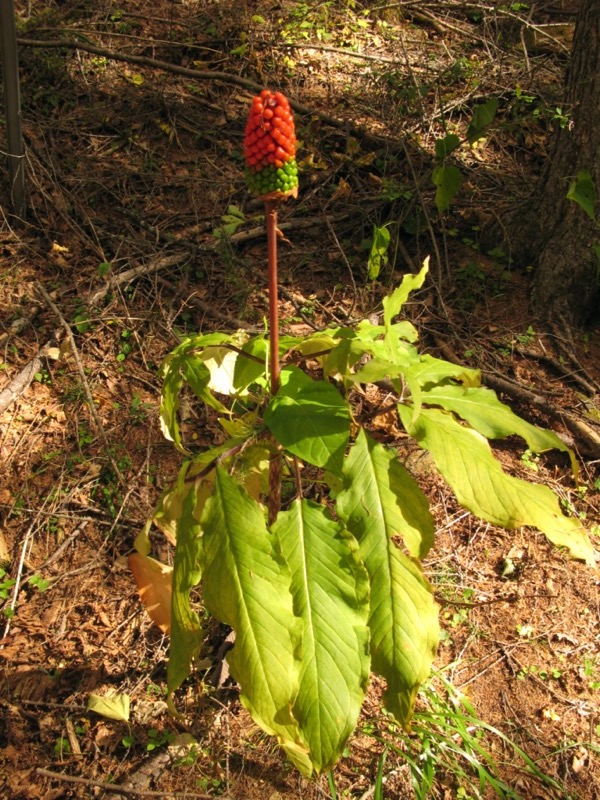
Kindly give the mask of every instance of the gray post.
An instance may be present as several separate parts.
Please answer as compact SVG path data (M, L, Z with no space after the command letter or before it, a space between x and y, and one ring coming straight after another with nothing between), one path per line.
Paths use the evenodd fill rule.
M0 52L2 69L7 138L7 152L11 189L11 198L14 212L17 217L24 218L25 212L25 179L24 146L22 134L18 58L14 5L13 0L0 0Z

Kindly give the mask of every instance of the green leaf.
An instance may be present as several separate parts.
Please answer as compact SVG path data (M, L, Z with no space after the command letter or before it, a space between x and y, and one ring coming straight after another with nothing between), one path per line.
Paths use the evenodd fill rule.
M228 409L218 400L213 395L211 389L227 395L231 388L233 368L237 354L224 348L210 348L204 349L202 357L194 354L188 354L180 359L181 372L185 381L200 400L221 413L229 413ZM223 360L231 356L227 366L223 366Z
M453 490L460 504L484 520L511 529L527 525L539 528L555 545L567 547L574 557L584 560L590 565L594 565L594 552L585 529L577 520L563 515L556 496L547 486L532 484L505 473L500 464L494 457L487 441L480 433L459 423L450 412L423 408L416 422L412 423L412 408L400 405L398 409L402 422L408 433L430 452L439 470Z
M466 386L478 386L481 380L480 371L433 357L428 354L420 355L418 363L412 364L409 368L412 378L417 381L421 387L426 387L430 384L441 382L451 378L458 380Z
M235 630L236 642L228 657L231 673L240 685L242 702L258 725L268 733L276 735L291 759L307 775L312 769L292 709L298 693L302 632L302 621L294 615L289 570L268 531L262 508L219 466L216 471L214 496L208 501L203 519L205 557L203 594L207 608L214 616Z
M571 200L578 204L593 221L596 222L596 190L594 181L589 171L582 170L577 173L576 179L571 182L567 195L567 199Z
M472 121L467 130L467 139L470 144L473 144L480 139L484 137L487 128L495 118L498 106L498 98L491 98L484 103L475 108Z
M232 341L233 335L216 332L212 333L185 337L182 341L163 361L160 372L163 382L160 406L160 423L162 432L167 439L174 442L177 448L182 452L187 452L182 444L177 415L180 405L179 395L185 379L197 395L206 402L221 411L227 411L211 394L207 388L210 378L210 373L195 352L209 346Z
M407 359L404 364L395 363L384 359L377 358L373 358L368 361L354 374L348 376L349 380L361 384L375 383L380 380L387 379L393 380L403 374L403 369L409 363Z
M384 225L380 227L374 226L372 242L368 259L368 278L375 281L379 275L381 269L385 264L387 260L387 253L390 242L390 233L388 227Z
M435 140L435 144L434 144L436 156L440 159L444 159L460 146L461 140L456 134L450 133L443 138Z
M343 752L346 740L355 728L367 685L370 663L368 651L369 633L367 622L369 610L367 574L358 557L357 543L340 522L334 521L324 507L313 502L297 500L289 511L280 513L272 531L278 536L283 554L291 570L292 580L291 586L296 614L302 618L304 627L299 693L294 706L294 714L309 748L309 755L315 770L319 774L332 768Z
M208 387L212 391L225 395L231 395L236 393L234 383L234 375L235 367L238 357L238 352L227 347L209 347L204 350L202 354L202 360L205 366L209 370L210 376Z
M126 694L117 694L106 696L91 694L88 699L87 710L92 711L106 718L123 722L128 722L130 714L130 697Z
M298 344L297 349L303 356L309 356L313 354L331 350L339 344L339 338L333 336L328 332L317 332Z
M177 524L182 515L184 501L189 492L194 491L194 483L186 479L190 465L190 461L185 461L180 469L176 482L165 490L159 499L150 521L158 527L170 543L175 547L177 540ZM151 545L148 535L149 525L147 524L143 531L138 534L134 543L136 550L142 555L150 555Z
M236 361L233 377L233 386L239 392L244 392L251 385L259 381L264 385L266 382L266 375L268 347L268 343L263 335L252 338L240 348L245 355L240 354Z
M461 184L462 180L462 176L460 171L456 166L438 165L433 169L432 176L433 183L437 187L435 197L436 206L439 214L442 214L449 207Z
M575 475L577 475L578 466L573 452L553 431L542 429L520 418L506 405L500 401L494 391L484 387L463 387L449 384L442 386L437 386L423 392L422 399L426 404L440 406L455 413L470 424L476 430L488 439L502 438L512 435L519 435L526 441L529 449L535 453L540 453L552 449L557 449L569 454Z
M400 536L410 555L416 558L424 558L434 544L434 522L429 507L429 502L415 480L392 452L372 439L362 428L348 458L348 465L344 470L346 488L339 512L352 531L357 524L363 527L367 523L354 520L357 513L359 520L373 516L380 517L389 538ZM357 483L353 491L364 492L364 501L358 505L349 488L349 479ZM351 513L348 504L351 498L354 505Z
M395 458L361 431L344 465L344 488L337 497L337 512L359 543L360 553L369 575L371 588L370 617L372 669L387 680L385 702L390 711L405 725L409 722L419 685L426 679L435 654L438 638L437 608L430 587L417 562L400 552L391 537L401 535L412 553L426 553L433 541L433 524L427 502L414 481Z
M243 56L248 48L248 42L244 42L238 46L239 47L234 48L230 51L230 55L235 56Z
M197 519L211 490L211 481L207 480L201 482L191 491L184 495L181 515L177 523L177 542L173 568L170 647L167 672L168 702L171 711L176 714L173 704L172 695L190 674L192 661L198 656L203 640L203 631L197 612L191 607L190 592L198 583L201 577L202 531Z
M87 311L83 311L76 315L73 321L78 333L83 334L89 329L89 314Z
M112 262L102 262L97 266L98 277L101 279L106 277L110 272L112 268Z
M387 330L391 327L393 318L397 316L412 292L420 288L424 283L429 267L429 258L427 256L419 273L415 274L408 273L404 275L403 279L400 285L392 294L387 296L383 299L384 319L384 325Z
M180 399L179 394L183 384L183 378L177 369L169 369L164 378L161 396L160 407L160 425L163 435L169 440L173 442L180 451L187 452L182 444L180 430L177 417L180 404Z
M336 388L324 381L314 381L295 366L282 369L280 389L265 410L264 421L276 440L292 453L311 464L333 470L340 468L349 436L350 418L348 407Z

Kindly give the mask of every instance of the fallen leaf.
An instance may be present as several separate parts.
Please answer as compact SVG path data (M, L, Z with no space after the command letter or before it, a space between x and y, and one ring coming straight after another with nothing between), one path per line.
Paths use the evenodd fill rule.
M135 703L133 714L135 722L142 725L148 725L151 721L168 712L168 707L167 703L161 700L155 701L145 700L141 700Z
M10 561L10 553L7 542L3 533L0 528L0 564L8 564Z
M153 558L136 553L131 553L128 558L128 565L134 576L140 598L153 622L160 628L162 632L168 634L170 629L172 586L172 567L163 564Z
M577 774L581 772L584 768L589 767L589 753L585 747L579 746L575 752L572 760L571 767L573 772Z
M550 720L554 722L559 721L561 718L552 707L548 707L542 710L542 715L543 717Z
M92 711L106 718L125 722L129 721L130 709L130 699L128 694L116 694L109 696L103 696L90 694L87 707L88 711Z

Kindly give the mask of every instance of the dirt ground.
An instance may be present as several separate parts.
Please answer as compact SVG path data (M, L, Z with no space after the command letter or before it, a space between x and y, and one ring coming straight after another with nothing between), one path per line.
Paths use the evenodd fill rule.
M554 488L566 512L583 518L597 546L600 520L599 329L576 332L573 339L542 327L527 307L530 266L514 264L505 243L484 238L530 190L551 150L552 132L569 117L560 99L574 3L514 4L202 1L17 2L27 174L27 217L20 221L11 216L6 174L0 188L0 611L0 797L10 800L104 797L229 797L238 800L314 800L333 796L326 778L310 783L299 776L240 706L234 684L211 688L206 677L228 631L208 620L204 661L177 695L185 724L168 715L165 701L168 642L141 607L126 559L160 495L176 476L181 460L159 427L160 363L185 331L260 329L268 307L262 206L248 196L243 180L242 136L250 100L263 86L284 90L295 104L301 191L281 212L281 303L285 330L297 334L373 313L388 290L431 254L433 276L407 309L428 351L481 368L485 381L528 420L553 429L578 452L582 472L576 485L564 453L534 457L517 438L494 446L506 470ZM335 774L339 798L371 798L385 744L384 798L414 798L407 753L436 773L428 796L447 799L495 796L489 786L480 792L476 769L458 775L447 752L462 742L454 732L444 747L430 739L432 709L443 707L441 730L451 729L453 687L474 708L469 730L493 756L501 779L521 798L600 798L600 605L598 572L571 559L534 530L503 531L466 513L414 443L386 429L428 495L437 524L437 542L425 566L440 604L443 630L434 679L420 698L413 734L401 734L379 708L380 685L372 682L360 724ZM456 153L463 183L449 210L438 216L431 177L435 139L452 130L464 136L476 105L493 96L499 100L497 117L481 141ZM87 710L89 694L129 694L132 720L109 719ZM389 257L376 281L366 272L373 227L390 224ZM191 403L182 409L183 429L198 448L212 439L211 419ZM161 560L172 563L172 549L156 531L152 542ZM540 45L527 37L548 23L561 23ZM543 780L510 743L527 753Z

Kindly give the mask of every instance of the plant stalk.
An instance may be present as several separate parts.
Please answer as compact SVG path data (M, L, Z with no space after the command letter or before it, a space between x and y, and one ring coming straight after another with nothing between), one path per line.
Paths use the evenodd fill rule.
M268 258L269 323L270 353L270 364L269 364L271 392L274 396L279 388L280 371L279 354L279 325L278 302L278 270L277 247L277 216L278 200L265 200L265 211L267 230Z
M279 334L277 235L277 214L278 202L274 200L265 200L265 212L267 231L268 257L269 327L269 367L270 385L272 396L277 393L280 383ZM276 452L271 455L269 469L268 524L274 524L281 506L281 454Z

